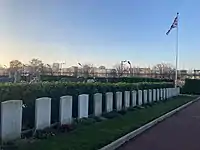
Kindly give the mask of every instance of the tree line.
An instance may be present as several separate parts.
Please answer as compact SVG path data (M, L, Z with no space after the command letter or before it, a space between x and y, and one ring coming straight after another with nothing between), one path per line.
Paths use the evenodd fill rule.
M34 59L30 60L28 64L23 64L21 61L17 60L12 60L9 65L8 70L10 73L13 73L17 71L19 72L23 72L25 67L30 69L28 69L32 75L42 74L46 74L47 73L50 75L54 75L55 72L53 70L51 65L43 63L43 61L39 59L33 58ZM159 63L161 64L157 64L151 68L143 68L143 73L146 74L154 74L158 73L162 78L169 77L175 74L175 69L173 66L173 65L165 63ZM131 74L136 75L141 73L141 70L142 68L134 66L121 65L120 63L115 65L114 65L112 69L110 69L109 73L117 77L123 76L123 74ZM95 69L96 67L92 64L82 64L84 65L80 65L81 69L81 73L85 75L83 76L88 76L95 73ZM101 70L106 70L106 68L105 66L101 66L97 68Z

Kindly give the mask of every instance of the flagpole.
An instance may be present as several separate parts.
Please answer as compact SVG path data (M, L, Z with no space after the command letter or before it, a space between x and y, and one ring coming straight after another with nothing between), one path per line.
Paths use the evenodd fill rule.
M178 73L178 56L179 50L178 52L179 44L178 46L179 35L178 37L179 29L179 14L177 11L177 22L176 35L176 54L175 61L176 65L174 66L176 67L175 70L176 68L175 73L175 89L177 87Z

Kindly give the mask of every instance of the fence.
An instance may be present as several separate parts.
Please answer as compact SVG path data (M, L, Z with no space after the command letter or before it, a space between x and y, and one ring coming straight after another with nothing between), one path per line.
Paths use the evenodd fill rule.
M138 73L140 72L136 73L124 72L123 73L111 72L55 72L51 73L47 72L43 72L45 73L42 73L42 75L46 75L61 76L61 75L66 76L83 77L113 77L143 77L154 78L165 79L163 78L168 79L174 79L175 75L176 74L170 73ZM179 76L177 77L181 78L187 75L185 74L179 74Z
M55 72L52 74L48 73L44 73L40 75L45 75L62 76L79 77L85 77L83 78L94 77L110 78L125 77L140 77L147 78L164 79L169 79L174 80L175 76L175 74L173 73L133 73L126 73L126 72L121 74L111 73L113 72L102 73L96 72L98 73L86 73L86 74L81 72L77 73L73 72ZM185 80L187 78L200 78L200 74L194 73L178 73L178 80Z
M110 71L100 72L82 72L78 71L78 72L73 71L69 72L59 71L61 72L52 72L54 73L47 72L43 72L42 75L52 75L57 76L61 75L66 76L83 77L146 77L151 78L168 79L174 79L175 75L175 73L169 73L149 72L133 72L135 73L125 72L119 73ZM200 74L195 72L196 73L186 73L178 72L178 79L193 78L199 78L200 76Z
M172 97L176 96L180 94L180 88L163 88L161 89L153 89L133 91L117 92L115 93L109 92L105 94L105 107L103 104L102 97L102 93L97 93L93 95L94 99L93 107L95 116L101 116L103 112L108 113L114 110L114 109L118 111L123 110L121 109L128 108L138 106L149 103L154 103L152 102L166 100ZM21 137L22 129L22 117L23 105L21 100L9 100L1 103L1 138L3 142L7 141L14 140ZM44 129L51 126L51 98L47 97L43 97L35 100L35 130ZM60 96L59 117L59 122L61 125L66 124L70 124L73 120L72 114L73 96ZM89 103L89 94L82 94L78 96L78 117L79 119L88 117L90 104Z
M59 77L63 76L63 80L65 80L66 77L72 78L76 78L76 80L80 78L110 78L129 77L139 78L138 77L149 79L165 79L174 80L175 74L171 73L172 74L166 73L162 73L164 74L158 73L129 73L125 72L121 74L114 73L110 72L100 73L99 72L93 73L73 72L55 72L51 73L47 72L42 72L44 73L40 73L40 77L45 76ZM200 74L194 73L188 74L190 73L178 73L178 79L179 81L183 81L187 78L193 78L198 79L200 78ZM21 80L30 82L33 78L33 75L31 74L23 74L22 72L21 76ZM0 78L0 83L3 82L13 82L14 80L14 78L9 78L8 75L6 75L1 77Z

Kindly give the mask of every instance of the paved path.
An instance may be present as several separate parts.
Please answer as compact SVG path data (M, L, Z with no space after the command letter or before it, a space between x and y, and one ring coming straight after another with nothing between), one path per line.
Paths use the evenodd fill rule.
M131 140L120 148L117 150L200 150L200 101L194 103L180 112L176 114L155 126L144 133L140 135L134 139Z

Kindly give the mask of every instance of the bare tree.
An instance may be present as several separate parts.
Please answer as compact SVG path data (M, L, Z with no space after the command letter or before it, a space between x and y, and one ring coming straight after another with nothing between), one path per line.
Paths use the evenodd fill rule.
M90 76L92 73L94 76L94 69L93 64L84 64L83 66L82 64L83 74L85 78L86 78Z
M173 67L174 66L168 63L160 63L162 64L158 64L153 67L153 69L152 69L155 74L160 74L158 75L162 78L172 78L170 79L174 78L175 72L175 68Z
M136 67L132 67L132 68L134 75L139 76L140 74L140 70L139 66L134 66Z
M116 72L116 76L119 77L123 75L123 73L122 69L121 64L115 64L114 67L113 67Z
M106 67L104 66L99 66L99 69L106 69Z
M12 78L14 78L15 74L20 74L18 73L22 72L23 65L21 61L17 60L12 60L11 62L10 60L10 65L8 69L9 73L9 76Z
M117 77L117 70L115 69L111 69L110 74L111 77Z
M48 64L46 64L48 71L48 73L49 71L52 76L53 76L53 71L52 67Z
M116 74L118 77L122 77L124 73L128 73L129 71L129 67L125 66L122 66L121 64L118 64L114 65L114 67L115 71L116 69Z
M17 60L13 60L11 61L10 62L10 68L9 68L11 72L13 72L17 71L22 68L23 65L21 61Z
M30 61L30 65L32 68L32 73L36 75L36 74L40 74L44 72L44 65L42 61L38 59L34 58Z

